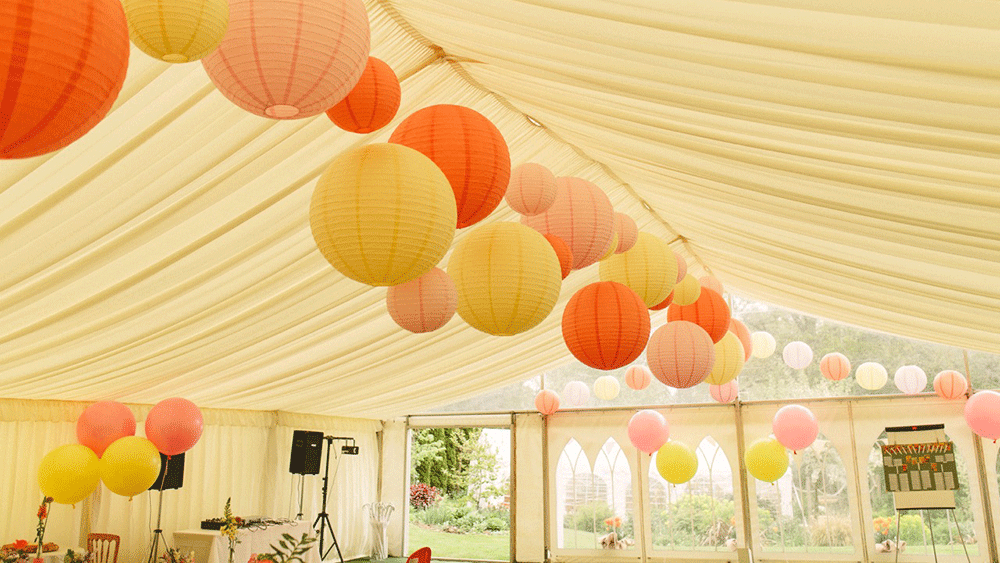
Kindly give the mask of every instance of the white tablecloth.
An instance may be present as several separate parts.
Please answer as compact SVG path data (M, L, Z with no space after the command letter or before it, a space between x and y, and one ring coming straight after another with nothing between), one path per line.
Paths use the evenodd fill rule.
M287 533L297 540L305 533L315 535L309 523L304 521L294 523L272 526L262 529L241 529L238 533L239 542L235 547L233 563L247 563L252 555L274 551L270 546L282 540L282 535ZM172 547L178 549L184 554L193 551L195 555L195 563L229 563L229 542L219 531L199 530L174 531ZM318 545L315 541L304 557L305 563L322 563L318 549Z

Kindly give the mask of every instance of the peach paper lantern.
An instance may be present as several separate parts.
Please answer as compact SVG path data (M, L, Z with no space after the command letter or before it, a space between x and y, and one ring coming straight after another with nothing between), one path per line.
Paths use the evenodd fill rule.
M746 325L737 319L731 319L729 330L737 336L743 346L744 352L744 361L748 361L752 354L752 349L753 345L751 335Z
M699 278L699 283L701 287L711 289L721 295L724 293L722 284L718 279L711 275L707 275Z
M560 264L562 279L565 279L572 270L573 257L569 248L563 240L554 235L546 234L544 237L550 244L556 253Z
M658 305L669 296L675 285L672 281L676 278L676 263L672 258L670 249L665 241L648 233L640 232L634 246L626 252L608 257L600 262L599 272L601 280L618 282L627 286L637 293L648 308Z
M698 280L688 273L674 286L673 293L673 303L682 306L693 305L701 295L701 288Z
M581 362L596 369L607 370L623 367L636 359L646 347L650 331L650 320L648 310L637 294L626 286L616 282L607 281L593 283L580 289L567 303L562 319L562 332L567 348Z
M678 253L674 252L675 257L678 265L678 273L676 283L680 283L687 275L687 264L685 259ZM698 298L695 295L694 299Z
M560 402L559 396L556 392L547 389L543 389L536 395L534 403L537 411L544 415L551 415L559 410Z
M0 87L0 159L26 158L41 155L63 148L83 136L105 117L118 95L126 75L130 51L127 24L120 0L4 0L0 5Z
M954 370L944 370L936 375L933 381L933 386L936 393L942 398L951 400L963 397L968 389L968 383L965 377L961 373Z
M776 342L773 336L769 333L761 331L751 333L752 349L752 355L757 358L764 359L770 357L774 352L776 348Z
M894 383L899 390L906 394L917 394L921 392L926 388L928 380L925 372L917 366L912 365L902 366L894 373Z
M712 385L721 385L735 379L744 368L744 352L739 339L734 333L728 331L721 340L714 344L715 350L715 358L712 369L705 381Z
M728 332L731 317L729 308L722 296L713 290L702 288L699 297L693 304L687 305L679 304L676 291L673 304L668 307L668 321L683 320L693 322L706 330L714 342L719 342Z
M556 197L556 178L550 170L541 164L533 163L524 163L514 168L511 173L505 197L506 202L513 210L522 215L531 216L537 215L548 210L554 202Z
M859 385L864 389L873 391L881 389L887 383L887 371L883 366L875 362L866 362L857 367L855 374L855 378Z
M184 63L199 60L217 48L227 30L229 18L229 0L122 0L132 41L140 50L156 59L172 63Z
M599 261L613 236L613 208L610 201L601 189L591 182L580 178L560 177L556 179L557 191L556 200L546 212L535 216L521 216L522 223L544 234L553 234L565 241L570 248L574 260L573 267L576 271Z
M619 212L615 212L615 215L618 220L616 224L616 229L618 236L618 243L615 252L620 253L626 252L634 246L638 239L638 228L634 220L629 216Z
M425 274L413 280L389 288L387 292L386 303L390 315L397 324L410 332L421 333L433 331L444 326L454 315L457 305L457 292L453 282L446 272L436 267Z
M782 356L785 363L793 369L803 369L809 365L813 358L813 351L806 343L799 341L794 341L789 343L784 347Z
M650 370L656 378L666 385L675 388L690 388L704 381L711 371L715 361L716 348L707 332L701 327L694 323L686 321L676 321L667 323L652 333L647 348L647 360Z
M665 309L672 304L674 295L673 291L663 301L658 304L648 309L652 310L657 311Z
M209 77L223 95L238 106L255 115L279 119L298 119L318 115L343 100L358 82L364 71L369 57L370 39L368 16L363 2L358 0L229 0L230 16L228 29L218 48L203 58L202 63Z
M648 387L652 379L652 375L649 369L644 366L636 365L628 368L624 375L624 379L627 386L634 390L642 390Z
M396 115L401 102L401 89L397 76L388 64L376 57L369 57L365 69L356 85L340 102L326 110L326 114L336 126L346 131L361 134L371 133L388 125Z
M839 381L849 377L851 370L851 364L849 360L845 355L835 352L826 354L821 360L820 365L820 370L823 376L832 381Z
M484 116L471 108L455 105L442 104L423 108L403 120L391 135L389 142L405 145L420 151L437 164L450 181L455 197L458 210L457 228L464 228L478 223L497 207L507 191L511 172L508 146L499 130Z
M722 385L709 385L710 396L719 403L730 403L736 400L739 389L737 379L734 379Z

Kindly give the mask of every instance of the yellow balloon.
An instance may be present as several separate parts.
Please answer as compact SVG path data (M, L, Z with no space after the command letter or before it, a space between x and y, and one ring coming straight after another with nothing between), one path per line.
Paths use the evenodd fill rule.
M106 449L100 460L100 477L109 490L119 495L131 497L149 489L158 476L161 468L161 460L158 450L149 439L135 436L126 436L115 441Z
M600 262L599 274L602 281L614 281L627 286L637 293L648 307L652 307L664 301L674 289L678 268L675 256L665 241L648 233L640 232L634 246L626 252L619 254L613 254Z
M698 466L698 460L696 454L684 442L670 441L661 446L656 455L656 466L659 473L666 481L675 484L682 484L691 480L697 472Z
M732 332L727 332L721 340L714 344L715 352L715 359L712 369L705 382L711 385L722 385L736 378L744 367L745 356L742 344L738 337Z
M78 444L60 446L45 455L38 470L38 482L44 496L52 497L55 502L63 504L74 504L81 501L94 491L99 481L99 462L95 453L88 447Z
M674 297L672 303L683 306L690 305L694 303L700 297L701 287L699 281L689 273L678 283L674 286Z
M756 440L748 447L744 458L748 471L757 479L767 482L774 482L783 476L788 469L789 461L787 450L780 442L773 438Z
M229 5L227 0L122 0L131 40L140 50L153 57L170 63L183 63L198 60L215 50L221 41L228 27L229 17Z

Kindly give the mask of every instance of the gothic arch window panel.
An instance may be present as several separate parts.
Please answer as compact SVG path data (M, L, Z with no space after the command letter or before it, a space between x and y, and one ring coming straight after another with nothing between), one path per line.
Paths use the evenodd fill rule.
M592 549L596 547L595 521L599 518L594 507L604 506L604 499L607 495L607 483L592 472L589 460L581 445L574 439L570 439L560 454L556 469L556 517L557 547L565 549Z

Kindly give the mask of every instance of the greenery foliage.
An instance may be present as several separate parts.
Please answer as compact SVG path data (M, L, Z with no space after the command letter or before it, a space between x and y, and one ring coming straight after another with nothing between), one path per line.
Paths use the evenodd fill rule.
M444 498L423 509L414 509L410 511L410 522L418 523L430 528L470 533L500 532L509 530L510 521L509 510L502 508L480 508L468 499L452 499Z

